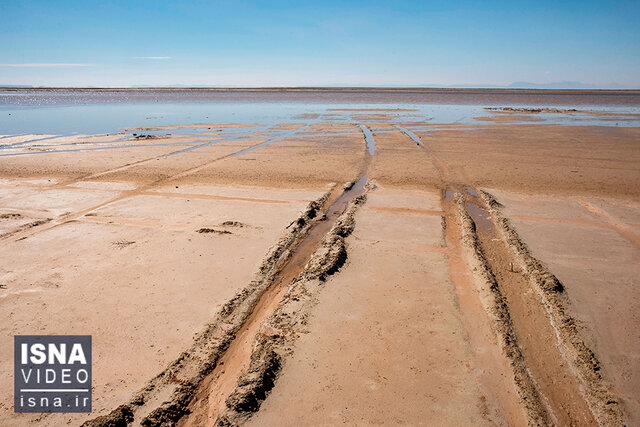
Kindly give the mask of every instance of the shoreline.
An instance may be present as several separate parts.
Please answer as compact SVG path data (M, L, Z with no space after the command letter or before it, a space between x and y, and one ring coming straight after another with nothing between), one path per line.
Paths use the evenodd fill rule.
M202 87L195 86L191 87L93 87L22 87L0 86L0 90L5 91L69 91L86 92L94 91L98 92L147 91L158 91L177 92L181 91L240 92L338 92L351 93L355 92L410 93L448 93L471 94L543 94L554 95L573 94L640 95L640 88L636 89L549 89L543 88L539 89L533 88L485 88L481 87L473 88L411 87L334 87L330 86L322 87L305 86L297 87Z

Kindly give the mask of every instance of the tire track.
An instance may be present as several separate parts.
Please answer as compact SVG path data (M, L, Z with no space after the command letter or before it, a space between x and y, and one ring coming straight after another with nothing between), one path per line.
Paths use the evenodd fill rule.
M610 228L616 231L622 237L627 240L640 250L640 236L634 232L633 227L619 222L607 212L591 203L584 201L579 201L578 204L590 214L601 220Z
M292 249L292 255L275 277L268 290L267 289L209 376L205 379L187 408L188 414L178 422L177 426L200 425L210 425L222 419L235 418L257 409L266 392L272 387L279 364L275 355L263 353L264 349L254 349L257 336L259 345L270 348L269 338L279 334L274 333L264 339L258 335L266 321L275 313L282 302L285 295L300 277L321 276L340 266L346 258L346 249L343 242L332 241L330 232L342 217L351 202L364 194L367 177L363 176L353 185L348 188L327 209L322 220L311 227L300 243ZM256 381L246 386L246 377L258 370ZM321 255L314 255L316 251L326 249L326 259L316 260ZM267 377L271 377L271 384L267 386ZM349 211L352 218L354 212ZM255 354L259 354L257 362Z
M154 425L173 424L186 412L186 408L198 387L217 365L218 360L222 357L266 291L273 283L278 273L289 258L293 249L308 232L312 225L318 221L325 205L335 191L326 194L309 204L307 208L287 229L283 235L267 254L253 280L221 308L213 319L195 339L193 345L185 351L163 371L153 378L134 396L107 415L98 417L83 424L87 426L103 426L126 425L134 422L145 425Z
M550 325L554 330L558 348L578 381L580 391L598 424L603 425L625 425L625 415L622 410L619 398L614 395L610 386L602 374L599 360L591 349L585 343L578 328L577 321L572 316L570 310L570 300L562 284L550 270L531 255L527 246L520 238L508 219L503 216L500 210L501 206L488 192L481 192L482 198L486 204L496 227L500 232L503 242L511 252L514 264L518 266L530 285L533 293L546 311Z
M258 406L272 385L280 365L273 349L277 345L279 334L259 334L268 319L272 319L291 301L299 302L300 298L290 300L286 298L301 281L322 280L337 271L346 259L346 245L343 239L354 229L353 216L358 205L364 203L369 171L372 161L370 156L365 156L364 171L358 180L347 185L341 190L336 187L316 202L312 203L302 216L290 224L291 230L266 257L256 279L223 308L215 321L190 349L129 402L117 408L108 415L86 422L85 426L102 426L137 422L147 426L172 425L211 424L218 421L245 417Z
M46 223L24 230L17 230L6 234L0 237L0 241L4 241L9 240L14 241L26 238L41 231L45 231L52 228L77 219L90 212L115 203L125 199L139 195L150 190L166 184L174 180L182 178L199 171L219 161L244 153L248 150L244 148L239 151L218 157L208 161L202 164L185 170L171 176L162 178L132 190L127 190L123 191L117 196L99 204L56 218ZM306 128L312 124L310 123L296 129L290 131L271 139L270 143L287 137L293 135L298 131ZM150 160L145 160L129 166L125 166L115 169L120 170L124 168L133 167ZM88 178L84 178L59 185L62 187ZM256 144L249 148L257 148L266 144L264 142Z
M494 296L494 301L485 308L489 313L493 312L504 351L508 354L529 413L536 424L586 425L598 425L597 421L584 396L580 382L566 356L559 346L555 328L544 305L529 280L523 273L513 255L481 200L477 198L470 199L459 194L458 199L459 210L467 229L464 239L471 256L477 258L479 271Z
M429 146L424 144L419 144L430 156L447 190L443 198L447 225L455 222L451 209L453 201L457 204L462 232L462 240L470 265L481 280L479 290L485 313L491 320L492 327L511 366L520 397L520 405L526 409L528 422L532 424L618 425L623 423L617 399L609 393L596 367L601 382L596 392L589 392L589 383L581 373L577 359L584 366L596 366L598 361L580 338L572 318L562 320L573 325L574 341L579 342L581 357L575 356L576 351L570 352L558 333L557 320L540 294L533 275L516 267L524 264L515 256L508 239L503 235L501 226L508 223L505 219L496 216L487 195L470 186L460 185L466 181L463 170L452 173ZM500 391L494 387L493 393L500 397ZM563 293L564 289L560 286L555 292ZM399 128L410 138L417 141L403 129ZM563 305L560 311L566 315Z
M328 206L320 221L313 225L299 243L294 248L291 255L258 302L236 336L209 375L202 381L185 410L186 415L179 419L177 426L202 425L221 425L236 424L258 409L262 401L273 386L281 365L281 357L274 348L280 346L280 354L283 350L282 331L293 327L290 316L280 321L277 329L281 333L259 333L268 324L279 323L274 320L287 305L297 304L301 298L290 300L284 297L290 295L300 284L317 279L323 280L342 266L347 256L344 239L354 228L353 218L357 206L364 203L373 156L375 152L375 142L369 130L361 124L368 154L365 158L364 171L357 181L348 184L337 198L329 197ZM147 418L154 421L150 424L155 425L158 418L163 419L165 413L161 410ZM301 310L293 312L294 317L304 316L310 307Z

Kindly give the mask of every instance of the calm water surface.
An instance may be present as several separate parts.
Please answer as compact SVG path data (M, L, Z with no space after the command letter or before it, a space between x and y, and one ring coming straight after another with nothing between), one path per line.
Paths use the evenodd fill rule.
M117 133L128 127L204 123L246 123L269 124L289 122L308 122L312 120L348 122L375 121L366 115L383 113L391 116L395 123L427 122L431 124L480 124L473 118L493 115L484 107L530 107L573 108L583 111L602 111L625 114L640 114L640 92L597 93L589 92L564 93L531 91L514 92L484 91L422 91L320 90L316 91L228 90L127 90L31 90L0 90L0 134L32 134ZM625 121L582 114L536 114L546 123L613 126L640 126L640 116ZM409 111L352 111L357 109L413 110Z

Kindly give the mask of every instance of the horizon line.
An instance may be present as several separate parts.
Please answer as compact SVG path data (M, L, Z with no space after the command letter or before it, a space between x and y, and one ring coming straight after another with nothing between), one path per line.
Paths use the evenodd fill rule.
M604 91L622 92L627 91L640 91L640 87L634 88L616 88L598 87L576 88L518 87L491 85L433 85L409 85L405 86L383 85L360 86L336 85L316 86L312 85L302 86L222 86L200 85L189 86L185 85L160 85L156 86L148 85L124 86L52 86L14 85L0 85L0 89L23 90L29 90L40 89L44 90L59 89L92 90L155 90L159 89L182 90L297 90L323 90L330 89L367 90L377 89L382 90L465 90L532 91L571 91L575 92Z

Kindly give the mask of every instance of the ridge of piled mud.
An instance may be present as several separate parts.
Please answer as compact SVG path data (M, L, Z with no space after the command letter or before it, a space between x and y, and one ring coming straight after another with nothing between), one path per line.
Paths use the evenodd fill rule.
M619 399L612 392L601 372L600 362L594 353L586 344L580 333L577 320L569 313L570 302L563 285L551 271L541 262L531 255L529 248L521 239L514 227L501 211L502 206L490 193L481 190L480 195L487 205L505 241L514 254L526 278L532 283L549 315L549 320L558 337L563 353L583 384L587 402L592 412L600 425L611 425L615 426L624 425L624 416Z
M456 199L461 223L462 241L472 271L477 272L482 282L477 288L479 292L481 301L491 321L491 327L497 337L513 371L514 378L522 403L525 408L530 425L551 425L550 419L535 382L528 369L517 341L506 301L500 290L495 276L486 258L477 234L475 223L465 208L463 194L457 194Z
M226 400L226 406L215 421L217 426L233 426L241 424L256 412L275 384L276 379L282 368L285 358L293 352L293 346L300 333L307 333L307 326L311 309L318 301L318 295L327 277L338 271L347 260L347 247L345 238L351 234L355 226L354 216L358 207L366 202L366 193L350 201L347 208L324 238L321 245L314 253L302 272L292 283L274 312L263 325L256 339L248 370L239 378L236 388Z
M0 234L0 239L6 238L28 229L42 225L52 221L52 218L45 218L47 219L42 219L30 222L31 223L24 224L11 231L4 233ZM14 218L16 217L3 216L3 219L10 218ZM19 215L18 213L13 215ZM7 215L9 214L4 214Z
M173 425L186 411L193 394L202 380L211 372L262 295L271 284L280 268L289 258L294 248L316 221L331 192L329 191L318 199L310 203L300 217L287 226L287 231L269 251L251 283L240 291L217 312L215 319L196 337L192 346L171 363L159 374L148 382L146 386L134 395L131 400L115 409L110 413L85 422L83 426L91 427L104 426L123 426L132 423L137 419L142 426L160 426Z

